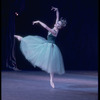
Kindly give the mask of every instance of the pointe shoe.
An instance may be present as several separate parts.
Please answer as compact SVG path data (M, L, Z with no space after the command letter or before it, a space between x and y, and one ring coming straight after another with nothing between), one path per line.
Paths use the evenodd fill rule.
M50 83L50 84L52 88L55 88L54 84L51 80Z
M20 41L21 41L22 37L17 35L14 35L14 37L18 39Z
M16 67L8 65L6 65L7 68L15 71L22 71Z
M22 71L20 70L16 67L11 68L15 71Z

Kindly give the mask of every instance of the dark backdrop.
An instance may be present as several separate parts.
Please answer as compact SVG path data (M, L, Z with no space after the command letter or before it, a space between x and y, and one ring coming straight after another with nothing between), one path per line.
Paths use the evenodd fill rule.
M32 21L36 20L40 20L47 24L49 27L53 27L54 21L55 23L56 16L55 12L51 11L51 6L54 6L59 8L60 16L66 19L68 23L66 27L59 31L58 38L57 37L56 43L60 49L62 53L66 70L97 70L98 68L98 1L96 0L26 0L25 3L25 8L22 14L17 17L16 18L16 24L15 22L16 28L16 34L23 36L30 35L38 35L42 36L46 38L48 32L39 25L32 26ZM19 43L16 39L15 51L18 68L26 70L40 70L39 68L34 69L30 63L26 60L20 51L19 47ZM5 39L5 34L3 30L5 30L5 26L3 23L2 28L2 60L3 60L5 56L4 56L6 48L4 43ZM1 3L2 5L2 12L5 11L6 14L5 6L7 8L5 5L5 3ZM4 13L2 13L2 21L3 20L7 20L4 18L6 18ZM5 66L1 67L4 68ZM4 1L6 0L2 0Z

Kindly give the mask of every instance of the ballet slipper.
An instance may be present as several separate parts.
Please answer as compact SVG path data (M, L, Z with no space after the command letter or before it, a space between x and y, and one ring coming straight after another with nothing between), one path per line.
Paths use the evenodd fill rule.
M55 88L54 83L53 84L52 80L50 80L50 84L52 88Z
M20 41L21 41L22 37L17 35L14 35L14 37L18 39Z

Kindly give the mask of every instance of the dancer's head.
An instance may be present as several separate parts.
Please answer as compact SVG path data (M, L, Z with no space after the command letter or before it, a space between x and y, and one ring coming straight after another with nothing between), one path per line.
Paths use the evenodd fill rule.
M59 29L60 29L66 26L67 22L66 20L61 18L54 26Z

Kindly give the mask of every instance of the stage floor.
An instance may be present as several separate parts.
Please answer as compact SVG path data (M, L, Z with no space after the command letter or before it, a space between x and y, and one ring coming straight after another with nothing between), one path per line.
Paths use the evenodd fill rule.
M98 100L98 74L97 72L93 72L87 71L89 72L81 71L69 71L62 75L55 75L54 80L55 86L54 90L53 87L52 89L49 83L49 74L45 73L47 72L39 71L21 71L17 72L13 71L2 71L1 74L1 100Z

